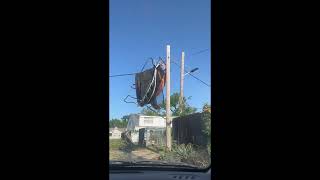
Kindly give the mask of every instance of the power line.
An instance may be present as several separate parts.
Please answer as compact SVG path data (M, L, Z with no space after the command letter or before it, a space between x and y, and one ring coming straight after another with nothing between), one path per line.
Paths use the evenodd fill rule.
M206 49L201 50L191 54L192 55L186 55L184 56L188 57L200 54L205 52L209 50L210 50L210 48L206 48ZM190 69L192 68L186 64L185 63L185 67L189 68ZM181 68L180 65L179 67ZM195 49L194 47L193 49Z
M190 73L188 74L190 75L197 80L209 87L210 87L210 85L198 78ZM112 75L108 77L118 77L123 76L134 75L137 73L129 73L131 74L126 74ZM198 54L205 52L209 50L209 48L207 49L205 49L192 54L190 56ZM177 65L181 70L181 67L177 62L172 59L171 58L171 62ZM143 65L145 66L147 62L146 60L146 63ZM185 73L188 73L186 70Z
M112 75L108 77L117 77L121 76L134 75L138 73L129 73L131 74L126 74ZM143 71L149 60L152 60L153 65L154 65L153 60L153 58L149 58L148 61L147 59L141 70L141 73Z
M184 64L186 70L187 67L188 71L192 70L192 68L186 64ZM179 67L181 68L180 64ZM173 61L173 63L174 63L174 62ZM185 72L186 72L186 71L185 70Z
M191 56L203 53L211 49L209 48L202 50L197 52L190 55Z
M137 73L129 73L131 74L126 74L112 75L108 77L115 77L122 76L135 75Z
M207 86L210 87L210 85L209 85L200 79L190 73L189 75L190 75L194 78L198 80ZM181 70L181 67L178 63L171 59L171 60L174 64L178 65ZM187 71L184 72L189 73Z
M201 82L209 87L211 86L209 85L200 79L190 73L189 75L190 75Z

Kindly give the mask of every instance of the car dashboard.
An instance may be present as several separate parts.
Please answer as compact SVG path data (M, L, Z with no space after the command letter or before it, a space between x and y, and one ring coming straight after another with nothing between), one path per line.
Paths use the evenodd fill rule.
M211 169L207 172L202 172L172 171L165 171L145 170L112 170L110 171L109 172L109 178L112 180L121 180L125 179L134 180L207 180L211 179Z

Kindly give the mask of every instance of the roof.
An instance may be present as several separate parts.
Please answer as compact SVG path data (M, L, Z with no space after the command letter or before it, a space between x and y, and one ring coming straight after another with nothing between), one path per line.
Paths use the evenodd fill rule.
M160 118L158 117L166 119L166 116L154 116L139 114L132 114L129 116L133 116L144 117L153 117L157 118L155 117ZM178 117L179 116L171 116L171 119Z

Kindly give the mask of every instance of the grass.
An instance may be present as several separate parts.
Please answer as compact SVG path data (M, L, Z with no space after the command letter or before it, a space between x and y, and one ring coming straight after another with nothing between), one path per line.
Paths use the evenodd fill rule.
M120 151L130 152L139 148L139 146L138 145L130 144L132 143L125 141L127 140L119 139L110 139L109 142L109 149L112 150L122 150Z
M125 142L121 139L110 139L109 142L109 146L110 150L119 150L125 146Z
M126 142L124 140L120 139L109 139L109 160L126 160L128 155L126 152L122 151L122 149L126 146Z

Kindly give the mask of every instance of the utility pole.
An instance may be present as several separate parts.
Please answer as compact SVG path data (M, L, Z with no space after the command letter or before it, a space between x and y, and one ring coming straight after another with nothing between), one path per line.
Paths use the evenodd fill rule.
M184 79L184 59L185 55L183 51L182 53L181 62L181 66L180 81L180 102L179 100L180 104L180 113L184 112L183 111L183 107L184 109L183 104L184 106L183 102L183 99L184 95L183 95Z
M167 150L171 151L171 119L170 114L171 116L170 103L170 45L167 45L166 52L166 144Z

